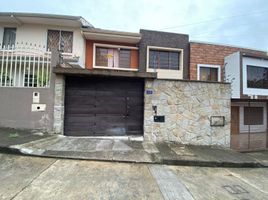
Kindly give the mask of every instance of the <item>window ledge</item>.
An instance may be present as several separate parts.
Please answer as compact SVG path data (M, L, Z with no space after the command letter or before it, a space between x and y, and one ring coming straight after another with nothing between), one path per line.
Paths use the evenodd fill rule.
M115 70L130 71L138 71L138 69L132 68L121 68L117 67L116 68L114 67L97 66L93 66L94 69L102 69Z

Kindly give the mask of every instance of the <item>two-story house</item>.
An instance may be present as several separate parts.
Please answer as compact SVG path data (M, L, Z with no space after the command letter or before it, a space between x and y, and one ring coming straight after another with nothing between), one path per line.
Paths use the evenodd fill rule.
M231 148L239 150L253 150L264 149L268 147L267 124L267 88L266 84L267 76L266 68L268 67L267 52L259 50L250 49L218 44L198 42L190 42L190 78L193 80L212 81L213 82L217 81L230 82L232 91L231 101Z
M187 72L189 50L188 43L188 36L184 35L143 30L139 33L134 33L114 31L92 28L83 29L83 34L86 40L86 67L87 71L75 68L60 68L53 70L57 73L61 73L64 69L66 73L72 74L79 73L85 73L92 76L91 78L72 77L67 76L65 80L66 85L65 102L65 118L64 133L67 135L100 136L106 136L143 135L144 113L144 85L146 80L154 78L162 78L178 80L184 77L183 72Z
M53 71L57 76L55 103L59 109L55 110L54 119L56 132L69 136L110 137L138 137L150 141L171 141L194 144L207 145L214 144L229 147L230 138L229 121L229 104L230 100L229 89L229 84L219 83L208 83L187 80L189 72L189 35L146 30L142 30L138 33L105 30L94 28L86 28L81 31L86 40L85 69L76 65L64 64L54 68ZM214 96L219 101L211 101L208 96Z

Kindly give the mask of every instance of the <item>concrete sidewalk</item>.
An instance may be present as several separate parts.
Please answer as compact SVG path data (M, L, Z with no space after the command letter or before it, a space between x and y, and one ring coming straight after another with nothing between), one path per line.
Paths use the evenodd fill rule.
M28 155L48 157L59 158L82 159L87 160L112 161L121 162L146 163L192 166L219 167L268 167L268 151L248 154L236 152L232 150L217 147L184 145L181 144L165 142L161 143L152 143L136 141L108 139L77 138L54 135L47 135L37 134L25 131L17 131L9 129L0 129L0 150L3 152L10 152Z

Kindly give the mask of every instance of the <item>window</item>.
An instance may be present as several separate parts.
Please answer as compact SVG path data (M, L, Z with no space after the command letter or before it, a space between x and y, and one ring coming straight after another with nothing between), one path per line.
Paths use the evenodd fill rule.
M220 66L214 65L207 65L199 64L198 67L198 80L205 81L220 81Z
M10 46L15 45L16 35L16 28L4 28L4 32L2 45L4 48L4 46L6 47Z
M247 87L250 88L268 89L268 68L256 66L247 65Z
M96 62L96 66L104 67L117 68L130 68L131 56L131 50L127 49L119 48L110 48L100 47L96 47L96 56L95 58Z
M67 31L52 30L48 30L47 39L47 49L51 50L52 49L60 49L60 45L62 42L63 46L63 52L68 53L72 53L73 43L73 32Z
M263 125L264 121L263 116L264 111L263 107L244 107L244 125Z
M180 61L180 52L176 51L172 51L156 50L150 49L149 52L149 68L154 69L161 69L174 70L178 70L180 69L179 65Z

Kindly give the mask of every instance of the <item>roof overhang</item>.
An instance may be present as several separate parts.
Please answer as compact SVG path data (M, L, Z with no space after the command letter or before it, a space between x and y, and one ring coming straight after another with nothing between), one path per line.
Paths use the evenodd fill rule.
M268 55L262 55L253 53L241 52L241 55L244 57L248 57L258 59L268 60Z
M68 65L71 67L66 67L58 66L53 68L53 72L56 74L60 74L68 76L92 76L111 77L123 77L121 78L127 77L132 78L149 79L153 79L157 78L157 74L155 73L146 72L130 71L110 70L100 69L96 69L92 70L81 68L77 66Z
M114 31L99 29L92 28L88 28L82 30L84 37L89 40L107 41L110 42L119 42L133 44L137 44L141 39L141 35L138 33L123 32L119 31Z
M14 24L18 25L27 24L36 24L53 25L57 25L69 27L75 27L79 28L84 27L93 27L90 23L86 21L83 17L79 16L59 15L49 14L29 13L24 13L0 12L0 23Z

